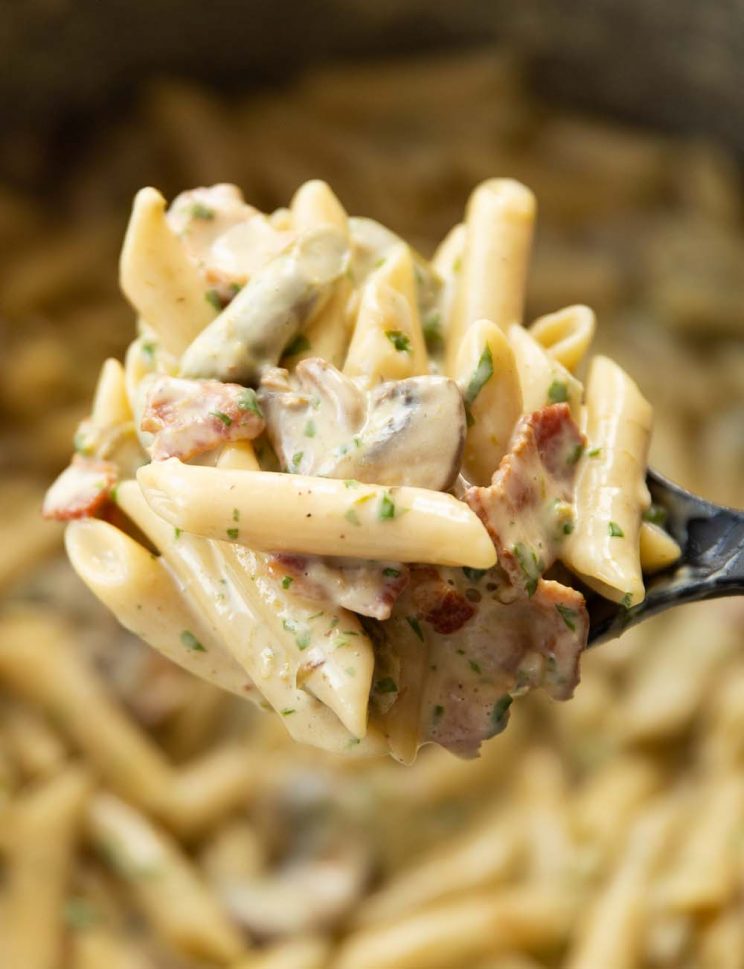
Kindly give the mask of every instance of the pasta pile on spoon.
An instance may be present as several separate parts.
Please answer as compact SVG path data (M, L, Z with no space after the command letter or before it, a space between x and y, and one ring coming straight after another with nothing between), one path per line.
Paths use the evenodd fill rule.
M110 359L103 366L90 417L77 429L74 458L47 493L44 515L69 521L65 546L79 576L129 630L196 675L277 712L294 739L338 752L386 753L410 764L422 743L435 742L462 756L475 756L482 742L504 728L513 697L540 686L556 699L571 698L587 633L585 587L628 607L644 599L643 575L674 561L680 550L657 523L644 480L653 413L633 381L606 356L592 359L585 390L576 375L594 333L594 314L586 306L570 306L523 327L523 302L536 206L532 192L515 180L491 179L472 192L463 223L454 227L429 263L392 232L371 219L348 216L326 183L311 180L298 190L288 208L263 215L228 184L184 192L170 205L151 187L137 193L121 256L121 287L138 314L138 333L122 364Z

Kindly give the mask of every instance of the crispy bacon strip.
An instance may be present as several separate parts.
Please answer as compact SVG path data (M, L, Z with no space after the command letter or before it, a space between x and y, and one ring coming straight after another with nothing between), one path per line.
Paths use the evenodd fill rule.
M374 562L283 554L276 554L271 557L270 566L274 574L300 595L315 600L333 603L362 615L381 620L389 619L395 601L408 584L408 568L400 563Z
M476 607L454 585L453 579L447 582L440 570L434 567L424 566L414 566L411 570L411 596L418 615L432 626L435 632L443 634L455 633L476 613Z
M465 492L464 499L484 523L496 546L499 562L514 584L531 596L535 594L539 577L556 560L562 539L572 530L572 506L575 471L585 440L572 418L568 406L562 403L546 407L522 418L515 429L508 453L503 457L489 487L472 487Z
M58 520L69 520L93 516L110 500L111 491L118 478L118 470L116 465L107 461L75 455L70 464L57 478L47 491L43 505L42 513L44 518Z
M159 375L153 381L148 392L141 424L142 430L156 434L150 449L152 460L162 460L173 457L185 460L213 449L226 442L255 438L264 430L265 422L254 392L240 385L211 380L193 380Z
M552 698L563 701L570 698L579 680L579 657L586 644L589 621L583 597L579 592L556 582L539 579L533 597L527 598L505 582L491 582L494 573L488 573L470 589L481 597L479 602L464 599L473 610L472 617L449 634L424 633L428 647L428 673L422 706L424 739L433 741L461 756L471 757L476 755L482 742L505 728L512 695L542 686ZM463 591L450 588L443 600Z

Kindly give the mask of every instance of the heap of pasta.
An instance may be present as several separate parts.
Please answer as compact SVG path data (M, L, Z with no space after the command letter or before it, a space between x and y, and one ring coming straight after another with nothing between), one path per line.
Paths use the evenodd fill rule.
M467 757L506 725L511 698L538 686L558 700L572 696L589 627L583 588L630 607L644 598L643 573L674 561L679 549L653 522L645 479L652 410L630 378L607 357L593 359L585 392L575 374L593 335L594 315L586 306L572 306L523 327L523 302L535 212L533 193L514 180L493 178L474 190L463 222L449 233L429 263L380 223L348 215L325 182L306 182L287 207L266 215L245 203L238 189L226 184L184 192L168 207L159 192L146 187L136 197L121 256L121 287L138 314L138 333L123 362L105 362L90 416L77 431L73 461L47 492L45 515L69 521L65 544L74 569L126 628L198 676L277 712L295 739L339 752L384 753L409 764L422 743L434 742Z

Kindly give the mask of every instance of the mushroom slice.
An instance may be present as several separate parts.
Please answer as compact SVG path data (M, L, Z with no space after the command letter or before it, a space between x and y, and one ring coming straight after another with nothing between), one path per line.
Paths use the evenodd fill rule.
M230 303L192 342L181 359L181 376L193 378L210 378L256 385L264 373L277 364L286 346L330 295L334 282L345 272L349 255L347 241L338 230L325 227L304 234L286 251L277 256L251 278Z
M465 435L465 413L460 391L453 380L437 376L421 376L385 383L366 393L330 364L314 357L301 362L291 378L283 371L272 371L263 381L259 396L266 417L269 436L284 469L294 472L389 485L407 485L445 491L453 484L459 469Z

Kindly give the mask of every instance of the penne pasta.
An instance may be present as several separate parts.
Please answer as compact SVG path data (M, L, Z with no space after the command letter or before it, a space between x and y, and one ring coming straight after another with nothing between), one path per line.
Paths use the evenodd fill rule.
M572 372L578 368L584 358L593 338L596 326L594 313L588 306L574 305L538 318L529 328L530 334L543 346L550 357Z
M327 183L317 178L306 182L296 191L290 203L290 209L295 230L300 233L328 224L344 233L348 233L348 222L345 210Z
M120 268L121 288L136 310L154 331L157 338L170 353L181 353L214 318L216 311L207 299L207 288L201 281L197 268L189 259L181 243L168 225L165 215L166 200L154 188L144 188L136 196L121 255Z
M620 368L606 357L595 357L590 372L587 390L586 450L578 465L576 489L576 518L574 530L563 546L561 559L588 584L603 595L629 607L643 600L645 593L641 570L640 549L641 514L650 501L645 481L645 468L650 437L652 410L634 383Z
M582 385L558 360L553 359L529 331L519 326L511 326L508 331L508 336L520 382L523 413L529 414L551 404L567 403L575 420L579 416L582 394Z
M535 198L530 190L513 179L490 179L477 187L469 198L465 219L466 233L452 326L447 338L447 372L454 375L460 343L468 327L478 319L489 319L506 331L510 325L522 323L525 288L536 208Z
M522 395L514 354L502 330L489 320L474 322L464 335L457 357L456 378L462 391L467 410L468 427L461 471L470 482L477 485L488 485L494 472L507 449L514 427L522 412Z
M146 499L155 512L171 524L198 535L259 549L324 555L343 551L347 556L381 560L428 562L484 568L494 565L496 554L483 526L466 505L443 493L408 487L392 488L296 475L231 471L188 466L174 459L144 467L137 476ZM267 513L281 509L279 518ZM239 519L239 529L230 524Z
M640 528L639 539L639 553L642 572L650 575L669 567L679 560L682 553L679 544L661 527L650 522L643 521Z

